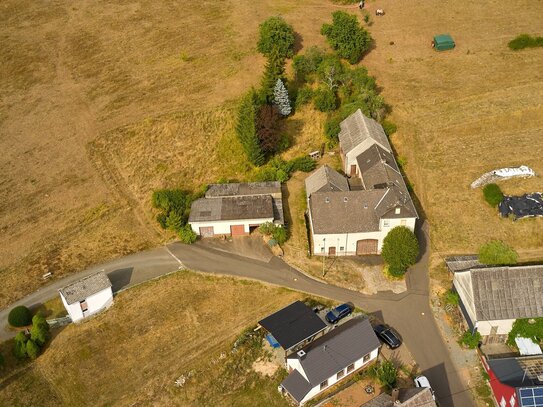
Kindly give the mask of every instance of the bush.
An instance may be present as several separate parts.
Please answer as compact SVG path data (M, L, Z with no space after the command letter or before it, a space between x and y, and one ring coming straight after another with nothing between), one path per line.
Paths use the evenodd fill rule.
M260 232L266 235L271 235L273 240L279 244L283 244L287 241L289 236L286 228L280 225L276 225L271 222L267 222L260 225L259 228ZM272 245L274 244L269 244Z
M381 255L389 267L389 272L392 276L399 277L403 275L411 265L415 264L416 261L419 254L419 246L418 241L415 235L411 230L404 226L396 226L388 233L383 242L383 246Z
M41 347L45 344L48 338L49 326L45 318L40 314L36 314L32 320L32 327L30 331L30 339L36 344Z
M383 120L382 125L384 131L387 136L391 136L393 134L397 131L397 127L394 123L387 120Z
M458 306L460 301L460 299L459 294L455 291L451 289L445 293L444 298L444 302L451 305Z
M322 112L327 112L332 111L337 109L337 99L336 95L334 91L326 87L321 87L315 91L314 96L314 104L317 109Z
M316 162L311 157L307 156L301 156L291 160L292 166L292 172L296 171L309 172L313 171L316 167Z
M503 242L502 241L494 240L482 245L479 250L479 261L484 264L489 265L511 265L516 264L518 259L518 255L515 250Z
M481 340L481 336L480 333L476 331L474 335L468 330L463 333L458 342L459 344L469 348L471 349L475 349L479 344Z
M275 16L269 18L260 24L259 37L257 44L257 51L268 57L273 50L277 50L280 55L284 58L291 58L294 53L294 48L295 40L293 27L289 24L280 16Z
M370 34L363 28L359 24L356 16L341 11L337 11L332 14L333 24L324 24L321 29L321 34L325 35L330 45L337 53L340 57L346 59L352 64L357 63L361 58L364 52L368 50L372 40Z
M40 347L32 340L28 340L26 343L26 353L28 357L33 360L36 359L40 352Z
M394 388L397 380L397 370L394 365L391 361L387 360L373 366L370 373L378 379L381 384L389 389Z
M26 348L26 343L28 340L27 336L22 332L20 332L15 336L14 343L14 347L13 351L14 355L17 359L23 359L27 357Z
M532 319L518 319L514 322L511 330L508 336L507 344L516 347L515 338L521 336L519 337L530 338L535 342L539 344L543 341L543 318L534 318Z
M30 325L32 318L32 313L27 307L23 306L17 306L11 310L8 316L8 321L11 326L18 327L22 327Z
M304 105L310 102L313 96L313 90L309 87L307 86L303 86L305 87L300 88L297 95L295 104L296 108L299 108Z
M336 117L332 117L325 122L324 131L325 135L329 141L335 144L338 142L338 136L340 132L341 128L340 127L341 120L340 119Z
M500 188L497 184L492 183L484 186L483 191L484 198L490 206L495 207L503 200L504 196Z
M197 235L192 229L190 225L191 224L187 224L180 228L178 232L178 236L181 242L187 244L193 244L197 239Z
M543 37L535 36L533 37L528 34L521 34L512 40L508 43L508 47L513 50L520 50L526 48L543 47Z

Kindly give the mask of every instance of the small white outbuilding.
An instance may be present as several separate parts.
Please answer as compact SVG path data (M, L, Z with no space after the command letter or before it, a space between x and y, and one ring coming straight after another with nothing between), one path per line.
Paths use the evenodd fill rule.
M67 311L73 322L77 322L87 317L97 313L104 309L112 305L113 301L112 285L109 279L103 271L84 278L65 287L59 290L61 299Z

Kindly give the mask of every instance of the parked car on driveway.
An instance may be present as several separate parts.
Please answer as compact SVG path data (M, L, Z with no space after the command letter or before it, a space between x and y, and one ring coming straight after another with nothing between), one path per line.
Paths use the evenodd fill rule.
M394 329L389 326L385 324L379 324L374 327L374 331L379 338L386 344L389 349L395 349L399 347L402 343L401 339L398 333Z
M416 387L420 387L429 388L433 398L435 401L435 395L433 390L430 385L429 381L426 376L420 375L422 376L418 376L414 379L414 383Z
M334 324L338 322L338 321L352 313L353 309L353 307L349 304L345 303L340 305L333 309L328 312L325 317L328 322Z

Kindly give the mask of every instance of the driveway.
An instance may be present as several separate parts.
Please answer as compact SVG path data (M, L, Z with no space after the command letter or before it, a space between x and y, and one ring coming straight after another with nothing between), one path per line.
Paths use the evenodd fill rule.
M7 315L12 306L23 304L28 306L37 305L57 295L58 289L85 276L101 270L105 271L111 279L115 292L151 279L185 268L210 274L235 276L257 280L309 293L343 302L351 302L373 314L393 326L399 331L423 373L428 377L437 395L441 406L446 407L454 406L466 407L475 405L470 392L461 381L438 329L429 305L427 265L428 259L426 226L418 234L423 254L421 259L409 272L407 278L407 291L403 293L381 292L370 296L317 281L297 271L275 256L268 261L256 260L217 250L199 242L191 246L175 243L149 251L139 253L96 266L62 280L56 281L28 296L0 312L0 326L5 327L7 323ZM13 333L1 329L0 339L9 338Z

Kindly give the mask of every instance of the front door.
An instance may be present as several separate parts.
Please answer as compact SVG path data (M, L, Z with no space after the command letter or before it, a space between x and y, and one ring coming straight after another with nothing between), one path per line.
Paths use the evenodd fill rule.
M356 165L351 165L350 170L350 176L354 176L356 175L356 171L357 169Z
M208 227L200 227L199 230L201 236L204 237L213 237L214 235L214 227L212 226Z
M334 246L330 247L329 246L329 251L328 255L331 256L335 256L336 254L336 247L332 247Z

